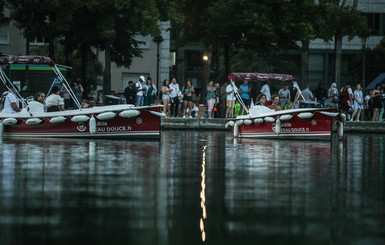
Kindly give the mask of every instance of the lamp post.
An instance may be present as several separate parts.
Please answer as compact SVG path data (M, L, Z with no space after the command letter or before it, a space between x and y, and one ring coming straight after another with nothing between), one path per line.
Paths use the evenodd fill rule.
M363 60L362 64L363 62L362 73L362 87L365 88L365 50L367 38L368 37L364 36L361 38L362 44L362 50Z
M155 37L154 35L153 42L157 43L157 77L156 84L158 90L159 88L159 63L160 57L159 46L162 41L163 41L163 37L160 35L156 35Z
M205 99L207 92L206 87L207 89L207 84L209 80L210 64L210 59L208 54L204 53L202 57L203 61L203 68L202 85L202 89L200 101L202 104L205 100Z
M361 37L362 45L362 54L363 58L362 65L362 91L364 91L365 91L365 49L367 38L367 36L365 35ZM362 120L365 120L365 110L363 114L362 112ZM365 93L363 92L363 96L365 99Z

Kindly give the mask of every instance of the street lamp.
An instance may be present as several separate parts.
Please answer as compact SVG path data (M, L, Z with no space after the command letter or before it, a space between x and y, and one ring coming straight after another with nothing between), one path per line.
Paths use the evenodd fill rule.
M205 55L202 57L204 61L208 61L208 57L209 56Z
M159 47L160 43L164 40L162 36L160 35L156 35L155 37L154 35L153 42L157 43L157 85L156 85L158 90L159 88L159 64L160 56Z

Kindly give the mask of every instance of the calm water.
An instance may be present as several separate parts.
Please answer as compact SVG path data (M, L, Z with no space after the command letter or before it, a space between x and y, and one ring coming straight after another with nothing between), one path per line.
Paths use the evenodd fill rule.
M245 140L234 142L230 133L221 132L165 131L159 141L64 140L5 140L0 146L0 244L201 244L203 239L205 244L385 244L385 165L384 161L385 135L347 135L343 142L280 141L276 140Z

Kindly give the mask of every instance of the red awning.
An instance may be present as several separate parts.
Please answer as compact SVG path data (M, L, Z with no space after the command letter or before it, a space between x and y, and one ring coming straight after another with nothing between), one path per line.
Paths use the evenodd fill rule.
M260 73L230 73L228 77L229 80L237 81L240 80L262 81L269 81L267 80L274 81L278 81L289 82L296 81L295 77L291 75L283 74L278 74Z
M0 57L0 65L13 64L24 64L41 65L45 65L54 66L55 64L53 60L51 58L42 56L4 56Z

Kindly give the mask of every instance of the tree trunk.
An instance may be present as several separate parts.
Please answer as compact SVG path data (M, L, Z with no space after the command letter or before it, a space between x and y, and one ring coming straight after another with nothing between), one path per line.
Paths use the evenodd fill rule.
M225 73L226 79L227 77L230 73L230 49L228 44L226 43L224 47L224 57L225 69Z
M258 70L257 72L261 73L265 72L265 62L263 49L261 44L258 44L258 61L259 59L258 66Z
M308 41L304 41L302 42L301 55L301 79L299 82L299 86L302 88L304 88L307 83L308 85L308 76L309 58L309 43Z
M335 57L334 76L334 81L337 85L337 89L341 87L341 73L342 47L342 35L338 34L336 34L335 37Z
M88 52L87 46L86 48L84 44L81 50L81 80L82 86L85 91L84 91L83 95L87 95L88 93L89 86L88 86L86 73L87 71L87 50Z
M26 41L26 55L29 55L30 53L30 40L27 36Z
M111 89L111 51L110 46L111 45L107 44L105 50L105 66L103 80L103 86L104 94L106 94L110 93Z

